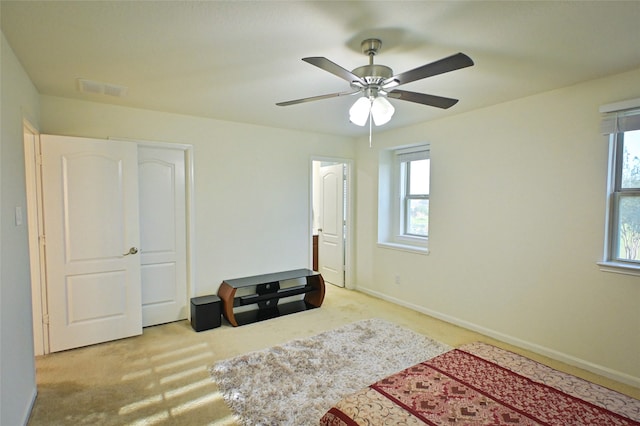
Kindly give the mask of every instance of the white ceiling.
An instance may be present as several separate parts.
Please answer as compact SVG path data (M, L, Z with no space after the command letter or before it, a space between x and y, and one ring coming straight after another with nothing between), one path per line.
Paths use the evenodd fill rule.
M360 42L367 37L381 38L384 47L374 62L392 67L396 74L462 51L475 61L475 66L407 84L402 89L461 99L459 103L447 111L392 99L397 114L380 131L454 114L640 67L640 1L497 1L232 1L0 1L1 29L40 93L52 95L254 124L352 136L369 132L348 122L348 109L356 98L343 97L284 107L275 106L276 102L348 90L348 82L300 60L306 56L323 56L349 70L368 63L360 49ZM78 92L76 79L82 78L128 87L127 95L121 98Z

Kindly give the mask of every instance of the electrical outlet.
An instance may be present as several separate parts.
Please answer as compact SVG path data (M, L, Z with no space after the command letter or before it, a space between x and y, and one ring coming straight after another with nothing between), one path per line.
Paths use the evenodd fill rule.
M400 275L398 274L396 274L394 278L395 283L396 285L400 285Z

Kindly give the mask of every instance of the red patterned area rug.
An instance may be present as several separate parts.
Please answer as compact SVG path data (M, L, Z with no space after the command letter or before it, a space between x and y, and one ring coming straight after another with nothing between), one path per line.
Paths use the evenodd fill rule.
M521 356L485 344L475 343L415 365L379 381L360 391L345 398L324 416L321 425L380 425L395 424L418 425L529 425L589 426L640 425L640 401L550 368Z

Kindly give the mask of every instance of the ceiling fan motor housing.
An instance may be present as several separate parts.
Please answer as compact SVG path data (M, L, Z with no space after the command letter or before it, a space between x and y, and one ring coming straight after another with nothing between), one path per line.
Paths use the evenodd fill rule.
M393 76L393 70L389 67L383 65L375 64L370 64L372 65L367 65L356 68L351 72L359 77L363 79L369 84L380 84L384 80L389 78Z
M365 96L372 99L378 96L379 94L386 95L386 94L381 88L382 82L393 76L393 72L391 68L383 65L373 64L359 67L353 70L352 73L361 78L368 84L366 86L362 86L359 82L351 82L351 88L356 89L365 90Z

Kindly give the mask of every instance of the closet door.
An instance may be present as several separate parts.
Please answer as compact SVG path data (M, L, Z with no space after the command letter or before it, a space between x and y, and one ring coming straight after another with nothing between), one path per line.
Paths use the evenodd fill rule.
M41 135L44 225L50 350L53 352L141 334L142 330L139 237L137 145L133 143L61 136Z
M185 153L183 149L162 146L158 147L141 145L138 152L139 174L139 196L141 243L142 317L143 327L175 321L187 318L187 298L186 235L187 231L186 214L186 198Z

